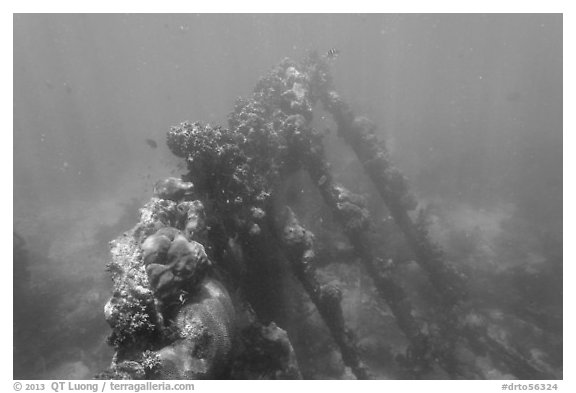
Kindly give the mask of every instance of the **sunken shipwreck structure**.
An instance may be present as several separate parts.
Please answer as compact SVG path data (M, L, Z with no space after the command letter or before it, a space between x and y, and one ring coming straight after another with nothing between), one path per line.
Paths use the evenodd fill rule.
M561 379L561 365L549 353L561 347L555 327L540 322L551 319L526 309L514 293L506 295L507 313L495 315L488 302L478 302L478 285L473 285L465 267L447 259L441 247L429 237L426 210L411 193L406 178L391 161L384 142L377 137L375 124L357 114L337 92L330 73L331 56L311 53L301 63L286 58L258 82L251 97L238 100L230 116L227 128L187 121L171 128L165 141L172 152L186 162L187 173L157 182L152 199L142 207L140 221L130 230L111 242L112 261L107 265L115 288L104 314L112 329L108 342L116 351L110 367L97 378L128 379L200 379L399 378L483 379L488 378ZM365 198L337 183L324 149L323 134L311 125L319 111L332 117L338 134L354 153L392 220L386 225L373 220ZM366 308L373 318L371 327L349 320L350 309L357 313ZM363 282L362 301L350 307L351 279ZM315 215L308 214L312 201L301 198L301 187L313 194ZM505 280L505 276L492 276L484 281ZM413 261L410 270L401 260ZM521 333L524 341L515 339Z

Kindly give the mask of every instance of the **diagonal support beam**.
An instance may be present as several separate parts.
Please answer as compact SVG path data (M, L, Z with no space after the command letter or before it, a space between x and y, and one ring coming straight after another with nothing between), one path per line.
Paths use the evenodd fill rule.
M341 305L341 291L337 286L329 284L322 285L319 281L315 270L314 236L311 232L302 227L293 211L286 206L282 221L279 226L280 237L295 276L297 277L324 320L341 351L344 363L351 368L357 379L371 379L370 373L359 357L353 332L346 326Z

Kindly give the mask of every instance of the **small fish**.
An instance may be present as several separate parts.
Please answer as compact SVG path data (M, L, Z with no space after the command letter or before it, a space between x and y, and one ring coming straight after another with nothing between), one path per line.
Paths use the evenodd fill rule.
M157 147L158 146L156 141L152 139L146 139L145 141L150 148L156 149Z
M182 291L179 296L179 302L182 304L184 304L186 300L186 293L183 291Z
M329 59L334 59L340 54L340 50L339 50L336 48L330 48L326 54L326 57Z

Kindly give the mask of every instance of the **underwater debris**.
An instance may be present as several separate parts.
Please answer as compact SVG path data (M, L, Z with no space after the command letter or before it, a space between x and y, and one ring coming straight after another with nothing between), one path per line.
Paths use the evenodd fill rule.
M283 234L282 240L287 250L287 254L292 266L294 273L300 281L329 328L334 339L340 348L344 362L350 366L355 376L359 379L371 379L367 368L360 360L356 346L354 334L350 329L346 327L340 302L342 295L341 290L332 284L321 285L314 268L314 235L302 227L293 211L287 207L281 225Z
M231 379L240 379L259 380L263 379L286 380L302 379L295 352L289 339L287 332L280 328L273 322L266 326L259 323L250 325L241 332L239 344L241 355L236 358L232 366Z
M132 230L112 243L114 295L106 306L105 315L113 330L110 340L117 352L109 375L140 378L143 372L147 378L301 378L296 355L287 333L274 322L283 313L281 276L291 271L303 287L341 353L343 362L359 380L371 377L356 346L355 333L347 326L341 304L343 293L336 284L322 282L316 273L314 234L303 227L280 193L286 177L304 169L352 246L355 259L359 259L372 280L376 293L385 301L409 345L394 361L409 371L411 377L422 378L432 367L441 367L453 378L471 375L461 368L456 353L488 353L519 378L530 374L544 379L551 376L537 362L528 359L501 339L487 336L490 326L472 322L479 319L470 317L465 278L444 260L443 252L429 237L425 223L413 223L410 213L417 205L401 172L391 163L384 145L376 138L375 125L367 119L358 117L333 88L326 57L310 56L302 65L287 58L258 82L251 98L239 99L228 119L228 128L185 122L169 130L166 144L175 155L184 159L189 172L181 178L168 178L155 184L154 197L142 208L140 221ZM322 135L311 127L315 103L321 102L337 123L339 135L352 147L377 189L419 263L442 300L437 317L425 322L415 309L402 283L394 274L394 264L378 255L377 234L364 200L335 182L323 149Z
M466 337L473 346L482 346L481 342L491 341L478 339L486 335L482 331L463 326L460 319L460 314L466 314L468 295L465 276L445 260L444 254L440 247L432 241L425 226L414 224L409 214L417 205L413 196L409 192L406 179L392 163L383 142L379 141L374 132L376 126L365 118L357 117L348 105L335 90L329 72L329 64L313 52L306 61L314 94L332 116L338 127L338 134L350 145L369 176L416 256L416 260L428 275L431 282L440 295L445 306L441 320L443 338L439 347L445 347L440 353L439 357L444 359L446 369L455 377L458 373L453 356L455 337ZM484 350L488 350L512 370L516 370L521 378L528 378L527 375L551 378L551 374L528 362L504 344L493 343L484 346Z
M310 76L312 87L326 110L331 114L338 127L338 133L353 150L384 201L396 223L401 230L417 257L417 261L429 275L431 282L442 296L447 305L454 306L466 300L466 289L464 277L445 261L442 251L429 237L425 228L416 226L408 213L415 209L417 205L413 195L409 192L406 178L402 174L393 164L390 159L385 144L376 137L375 133L376 125L366 118L357 116L354 112L335 90L329 75L328 65L318 56L311 55L307 61L308 72Z
M203 246L192 239L188 240L176 226L183 221L178 218L178 199L174 201L153 198L141 211L141 220L133 229L112 243L112 254L117 273L113 275L115 293L105 307L106 318L113 329L109 341L116 349L115 359L111 368L105 376L112 378L139 378L141 374L123 371L128 362L142 363L148 377L198 377L202 375L210 376L226 360L226 352L212 348L232 338L233 310L225 290L219 290L220 286L217 281L207 277L211 266ZM219 358L204 358L202 366L175 363L169 354L175 350L186 351L188 358L197 343L195 339L184 340L191 335L185 331L191 324L212 332L210 337L204 337L204 353L217 353ZM198 202L185 205L185 212L202 205ZM221 332L222 338L217 340L217 326L225 326L226 330ZM172 197L185 194L172 192L161 195ZM189 183L177 190L190 190L193 186ZM161 184L180 184L171 178ZM158 360L156 367L150 364L151 358ZM191 310L204 310L204 317L199 317L200 311L191 312ZM187 295L184 303L182 293ZM185 222L180 227L185 230ZM193 227L200 230L199 224Z
M177 207L178 211L183 215L183 220L184 234L188 241L196 241L201 243L206 241L206 234L207 230L205 220L205 212L204 205L198 200L193 201L185 201L180 203Z
M176 187L176 192L156 193L172 200L154 197L141 210L140 222L131 230L112 242L114 294L105 307L105 317L113 329L108 342L116 348L116 354L111 368L96 377L111 379L139 379L143 378L180 379L220 378L232 361L232 344L237 331L235 306L225 287L214 277L216 273L203 245L196 240L209 241L206 235L204 204L198 200L190 201L179 199L190 196L179 191L193 189L192 183L184 183L185 187ZM251 218L261 221L266 214L257 208L250 211ZM182 184L171 178L158 183L176 185ZM288 375L294 375L294 362L287 362L286 367L292 367ZM300 375L296 367L296 376ZM283 370L274 370L281 374Z
M159 198L164 199L175 201L181 200L184 196L192 194L194 187L193 183L188 182L184 182L180 179L172 177L164 179L157 182L154 187L154 195Z

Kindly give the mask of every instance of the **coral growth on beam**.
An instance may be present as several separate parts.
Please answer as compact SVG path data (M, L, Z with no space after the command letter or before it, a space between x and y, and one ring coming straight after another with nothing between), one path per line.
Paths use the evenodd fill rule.
M414 221L411 215L417 205L402 174L392 163L371 122L356 115L334 89L326 57L311 55L302 64L286 58L259 81L251 97L238 100L229 118L228 128L208 126L200 122L184 122L169 129L166 142L172 153L186 161L187 173L180 178L163 179L156 184L153 197L142 209L139 224L112 242L112 261L108 266L115 290L104 311L112 330L109 341L116 351L111 368L99 376L103 378L184 378L288 379L304 377L288 329L287 309L294 308L293 286L286 290L286 282L292 279L300 283L299 290L326 328L332 344L355 379L373 377L343 310L342 290L336 284L322 281L313 233L302 225L283 192L288 178L300 172L306 172L325 207L353 248L352 259L359 261L372 283L376 296L389 308L392 318L409 345L386 365L392 369L397 362L414 378L424 378L433 368L440 368L451 378L465 378L475 374L474 365L465 365L461 353L477 353L503 365L504 369L520 378L553 378L553 371L522 355L500 338L491 334L493 325L470 305L466 279L446 258L440 247L430 239L425 225ZM383 235L375 226L363 198L336 183L324 151L323 136L312 127L315 104L322 103L338 125L338 133L350 145L405 238L406 242L440 299L439 313L425 321L393 267L380 253L378 238Z

